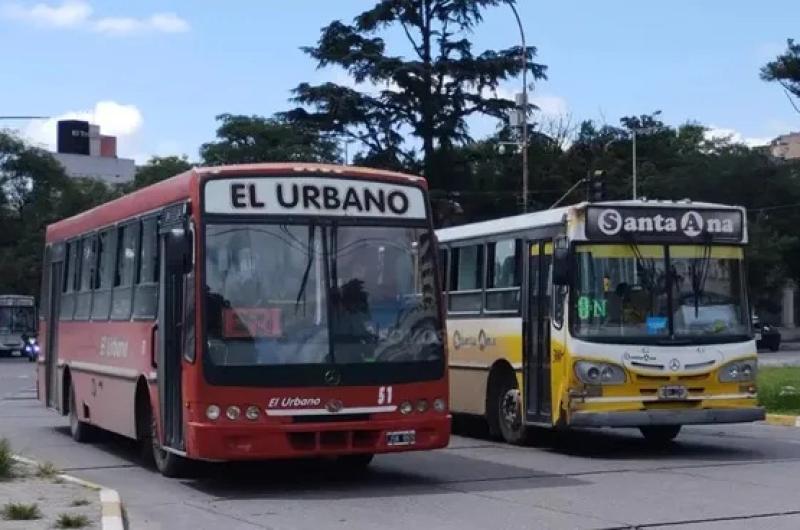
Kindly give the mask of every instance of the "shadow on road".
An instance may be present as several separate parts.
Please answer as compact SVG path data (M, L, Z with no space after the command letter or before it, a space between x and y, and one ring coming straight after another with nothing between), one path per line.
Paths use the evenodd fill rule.
M660 445L655 445L647 441L634 429L585 429L563 430L543 428L531 428L527 447L535 448L552 453L578 457L613 460L664 459L665 464L672 458L738 462L764 458L763 454L757 450L732 447L730 441L715 443L713 437L699 439L684 426L684 431L674 442ZM455 415L453 422L453 434L490 441L494 441L490 435L485 420L477 416Z

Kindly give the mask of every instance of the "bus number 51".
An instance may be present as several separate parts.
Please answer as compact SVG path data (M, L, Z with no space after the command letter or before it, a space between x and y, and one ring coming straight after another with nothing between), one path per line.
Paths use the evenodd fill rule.
M378 392L378 405L388 404L392 404L392 386L380 386Z

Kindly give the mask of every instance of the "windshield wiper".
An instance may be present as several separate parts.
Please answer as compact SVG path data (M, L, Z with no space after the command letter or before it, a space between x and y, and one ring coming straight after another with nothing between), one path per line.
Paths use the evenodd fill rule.
M692 290L694 299L695 318L699 318L699 300L703 292L711 259L712 247L709 239L703 247L703 255L698 266L696 258L690 266Z
M297 312L302 298L303 304L304 313L305 315L305 294L309 276L315 257L315 238L316 226L312 224L309 227L308 243L307 247L308 259L307 263L301 282L300 288L297 295L295 309L295 314Z

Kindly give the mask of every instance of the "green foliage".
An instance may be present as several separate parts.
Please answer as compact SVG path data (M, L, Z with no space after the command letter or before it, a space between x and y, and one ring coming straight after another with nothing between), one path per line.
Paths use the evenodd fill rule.
M101 182L89 179L71 179L67 177L61 165L46 151L28 146L10 133L0 131L0 225L3 229L0 233L0 292L38 295L45 230L47 225L117 197L121 191L109 187Z
M757 385L759 401L770 413L789 414L800 414L800 367L765 367L759 369Z
M0 480L5 480L13 477L13 471L15 463L10 443L6 438L0 438Z
M49 479L56 477L61 471L51 462L47 461L47 462L40 463L37 465L36 474L37 477Z
M134 188L137 189L156 183L184 172L192 168L192 164L188 161L186 157L170 156L163 157L153 156L147 163L137 168L134 180Z
M223 114L216 117L220 124L216 134L216 141L203 144L200 149L200 155L205 165L215 165L291 161L338 163L340 159L339 149L335 140L314 129L298 124L289 123L279 118Z
M75 514L61 513L58 517L55 523L55 528L66 529L82 528L89 526L90 522L87 516L83 514Z
M37 504L11 503L6 503L0 511L0 513L5 520L34 520L42 518L42 514Z
M778 82L785 90L796 98L800 99L800 43L795 43L794 39L787 39L787 49L784 53L762 67L760 74L763 80L771 82ZM797 103L791 102L795 110L800 114L800 107Z
M427 0L419 2L404 0L380 0L372 7L356 16L349 25L337 20L323 28L316 46L303 48L304 52L317 62L318 67L334 66L345 70L355 83L357 88L329 82L319 85L301 83L294 90L294 100L302 106L284 115L291 120L352 138L366 146L363 162L389 168L414 170L420 167L417 150L406 142L407 133L415 137L422 146L422 169L434 189L453 190L462 187L450 170L455 147L471 141L465 120L470 116L481 114L503 119L515 103L497 96L496 91L501 81L517 75L523 70L521 47L475 52L470 39L472 33L481 23L486 9L514 4L514 0ZM533 79L545 78L545 66L534 62L536 47L524 49L525 67ZM381 35L401 31L408 41L396 51L390 51Z

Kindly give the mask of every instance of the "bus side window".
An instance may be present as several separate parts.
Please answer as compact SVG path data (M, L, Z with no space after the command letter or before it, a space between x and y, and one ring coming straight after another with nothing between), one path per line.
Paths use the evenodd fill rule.
M158 305L159 259L159 251L157 227L157 217L142 219L141 228L141 245L139 265L136 277L136 283L133 314L134 319L150 320L156 318Z
M76 297L74 317L75 320L88 320L91 314L92 296L92 277L95 273L96 259L95 255L97 245L96 240L96 236L92 235L82 239L80 260L81 264Z
M481 311L482 302L483 254L483 245L474 245L452 249L452 255L450 273L451 292L449 294L449 312L463 312L476 313Z
M487 249L486 310L491 311L518 312L520 307L521 261L522 246L520 240L508 239L487 244Z
M92 320L108 320L111 302L111 289L113 276L115 248L114 241L114 229L107 229L100 233L97 240L97 260L93 282Z
M72 320L75 307L75 296L74 294L78 269L79 240L75 240L67 244L63 287L61 300L60 315L60 320Z
M114 284L112 292L111 320L126 320L130 319L132 312L133 284L135 269L137 262L136 258L139 245L139 226L138 221L119 226L117 241L117 261L115 269Z

